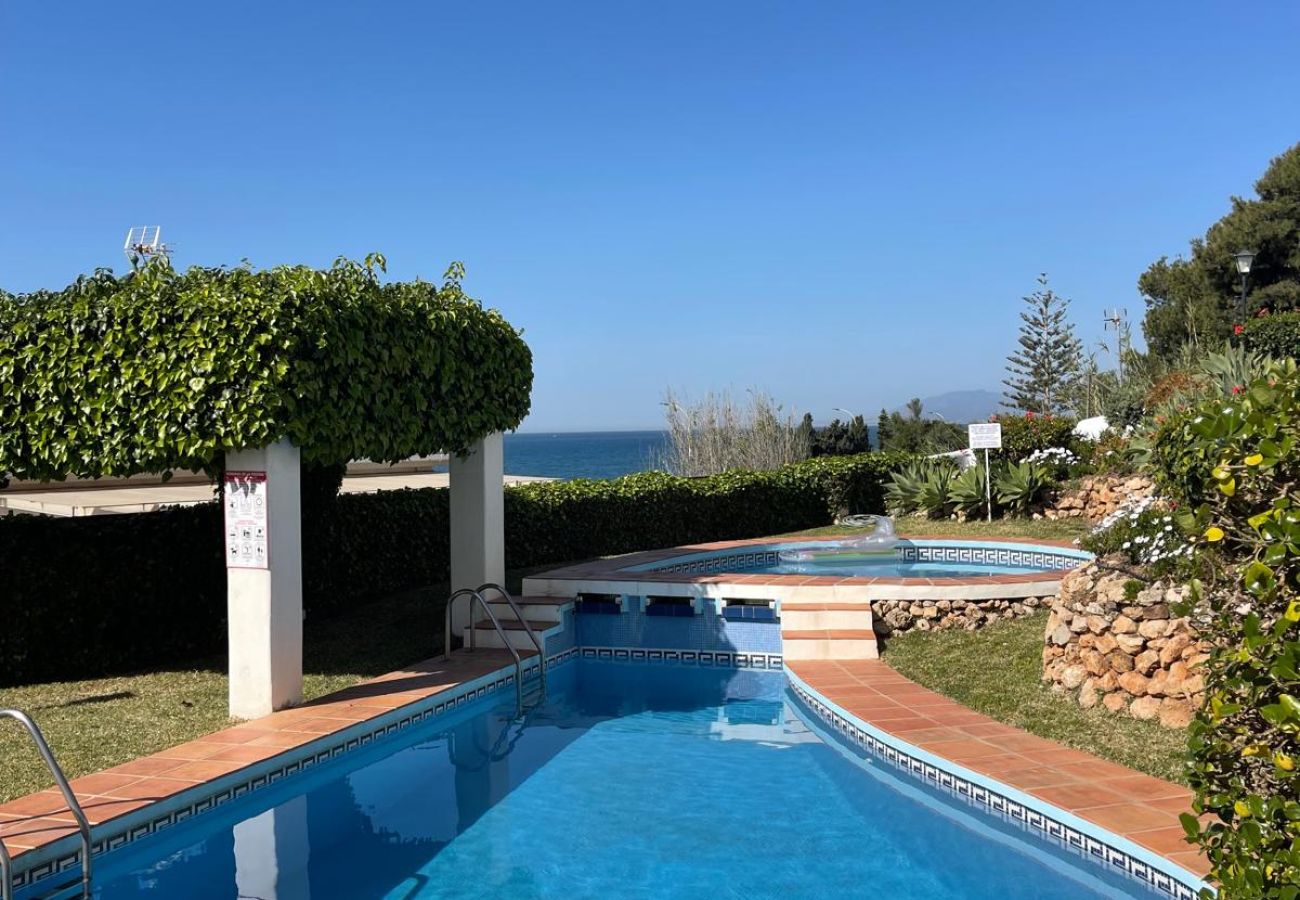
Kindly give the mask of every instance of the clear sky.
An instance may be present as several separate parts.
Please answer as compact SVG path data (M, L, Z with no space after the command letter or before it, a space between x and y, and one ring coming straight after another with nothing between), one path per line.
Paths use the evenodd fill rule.
M836 406L867 412L956 388L998 388L1020 305L1041 270L1073 304L1082 338L1096 342L1103 307L1122 306L1140 320L1135 278L1156 256L1178 253L1250 187L1269 159L1300 139L1300 3L1116 2L677 2L111 3L3 3L0 17L0 285L17 291L60 286L96 266L124 267L120 246L128 225L161 224L177 265L327 263L340 254L386 253L392 276L437 278L453 258L468 265L467 289L522 327L535 355L534 411L523 431L657 427L665 386L697 396L712 388L762 386L790 406L827 420Z

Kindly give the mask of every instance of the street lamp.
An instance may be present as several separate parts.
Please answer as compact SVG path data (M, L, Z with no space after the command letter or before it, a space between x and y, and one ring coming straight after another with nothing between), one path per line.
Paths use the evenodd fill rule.
M848 418L848 422L851 424L855 417L855 414L848 410L843 408L838 407L834 407L832 411L840 412L844 413Z
M1232 255L1237 270L1241 277L1241 289L1238 304L1238 323L1244 323L1246 316L1246 304L1248 285L1248 277L1250 273L1255 255L1255 250L1243 249Z

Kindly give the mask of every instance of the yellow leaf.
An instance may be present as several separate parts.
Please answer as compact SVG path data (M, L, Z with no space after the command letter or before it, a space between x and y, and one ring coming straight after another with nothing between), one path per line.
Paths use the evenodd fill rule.
M1261 454L1256 453L1246 457L1244 461L1247 466L1256 466L1263 462L1263 458Z
M1232 497L1235 493L1235 478L1229 478L1220 482L1219 487L1220 491L1227 496Z
M1292 771L1295 765L1293 759L1287 755L1279 752L1274 754L1274 762L1277 767L1286 771Z
M1219 466L1212 470L1212 476L1217 480L1223 480L1230 477L1230 472L1225 466Z
M1234 810L1238 816L1245 818L1250 817L1250 811L1245 802L1239 800L1234 803Z
M1205 539L1210 542L1216 542L1220 541L1224 538L1225 534L1222 529L1216 526L1210 526L1204 533Z

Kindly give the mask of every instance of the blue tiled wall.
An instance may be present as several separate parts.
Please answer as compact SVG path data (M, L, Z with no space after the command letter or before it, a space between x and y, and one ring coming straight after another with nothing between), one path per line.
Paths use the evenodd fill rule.
M649 616L638 609L615 615L576 615L578 645L585 647L639 647L665 649L754 652L780 654L782 650L779 622L768 622L727 620L711 611L688 617L669 617Z

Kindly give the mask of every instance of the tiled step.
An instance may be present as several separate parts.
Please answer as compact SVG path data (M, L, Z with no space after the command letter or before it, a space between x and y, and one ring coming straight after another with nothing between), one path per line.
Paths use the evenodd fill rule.
M530 621L544 622L550 624L561 622L564 611L576 602L573 597L522 596L514 598L516 604ZM515 614L509 605L496 594L490 594L488 600L493 612L503 624L508 620L515 621Z
M787 660L827 660L876 659L879 655L876 634L870 629L810 629L782 631L783 655Z
M783 630L791 631L814 630L869 630L874 627L870 603L814 603L784 602L780 611Z
M520 651L536 649L521 621L500 619L500 624L510 645ZM484 648L503 648L507 646L490 621L483 619L475 623L474 629L476 646ZM559 621L545 621L529 619L528 622L537 638L545 644L547 631L556 631L562 627ZM465 641L468 646L469 629L466 629Z

